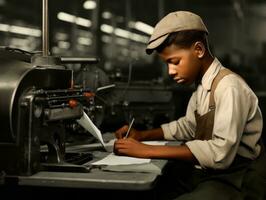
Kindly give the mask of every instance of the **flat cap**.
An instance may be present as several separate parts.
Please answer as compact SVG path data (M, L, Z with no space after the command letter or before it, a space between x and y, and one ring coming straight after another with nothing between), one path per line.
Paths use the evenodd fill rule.
M155 48L156 48L162 44L169 35L171 33L180 31L191 30L197 30L206 32L208 35L208 31L205 25L200 16L188 11L175 11L177 12L172 12L167 15L159 21L156 25L148 43L148 45L146 48L146 52L147 54L151 54Z

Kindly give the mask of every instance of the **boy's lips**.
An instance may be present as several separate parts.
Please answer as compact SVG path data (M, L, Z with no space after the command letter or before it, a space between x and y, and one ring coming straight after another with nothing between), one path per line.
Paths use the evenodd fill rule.
M178 83L182 83L185 82L185 79L180 79L176 82Z
M175 77L174 79L177 83L181 83L185 82L185 79L180 77Z

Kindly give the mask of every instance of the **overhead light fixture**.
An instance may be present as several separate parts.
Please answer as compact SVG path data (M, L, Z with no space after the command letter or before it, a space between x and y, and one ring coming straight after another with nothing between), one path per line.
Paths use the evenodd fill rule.
M10 31L9 30L10 25L4 24L0 24L0 31L6 32Z
M17 33L25 35L35 36L36 37L40 37L42 35L41 30L37 29L30 28L24 27L19 26L11 25L9 31L13 33Z
M116 36L132 40L136 42L145 43L145 45L148 41L148 37L143 35L138 34L130 32L126 30L118 28L114 28L113 26L105 24L102 24L100 28L102 32L109 34L115 34Z
M114 30L115 29L111 26L106 24L102 24L100 28L102 32L110 34L112 34Z
M102 14L102 18L106 19L110 19L112 17L112 13L108 11L104 11Z
M120 36L118 37L129 38L131 33L128 31L118 28L117 27L114 31L115 35Z
M152 35L153 31L154 31L154 27L151 26L143 22L139 21L135 22L135 29L136 29L143 32L148 34L151 35Z
M41 30L33 28L24 27L15 25L1 24L0 25L0 31L7 32L9 32L17 34L32 36L36 37L40 37L42 34Z
M131 34L130 38L135 41L138 42L146 44L148 43L149 38L146 36L134 33L131 33Z
M96 2L92 0L88 0L84 2L83 7L84 9L91 10L96 8L97 6Z
M130 21L132 22L129 22L128 26L131 28L133 28L137 30L145 33L149 35L152 35L154 28L151 26L145 23L140 21L135 21L137 22Z
M79 26L90 27L91 25L91 21L87 19L79 17L77 17L76 20L76 24L81 25Z
M78 43L82 45L89 46L92 44L92 40L90 38L84 37L79 37L78 39Z
M78 17L74 15L67 13L63 12L59 12L57 15L57 17L59 20L71 23L75 23L75 24L86 27L90 27L91 25L91 21L87 19L80 17Z

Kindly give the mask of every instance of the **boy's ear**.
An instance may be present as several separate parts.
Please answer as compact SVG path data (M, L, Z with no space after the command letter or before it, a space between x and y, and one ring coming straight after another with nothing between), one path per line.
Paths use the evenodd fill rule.
M194 50L196 54L197 57L199 58L203 58L203 57L205 54L206 50L205 45L201 42L197 41L199 42L195 42L194 46Z

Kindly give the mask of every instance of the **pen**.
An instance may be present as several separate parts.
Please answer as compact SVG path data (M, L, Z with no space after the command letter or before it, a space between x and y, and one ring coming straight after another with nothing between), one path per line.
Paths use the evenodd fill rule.
M133 118L130 124L126 134L125 138L127 138L129 134L131 128L135 119Z

